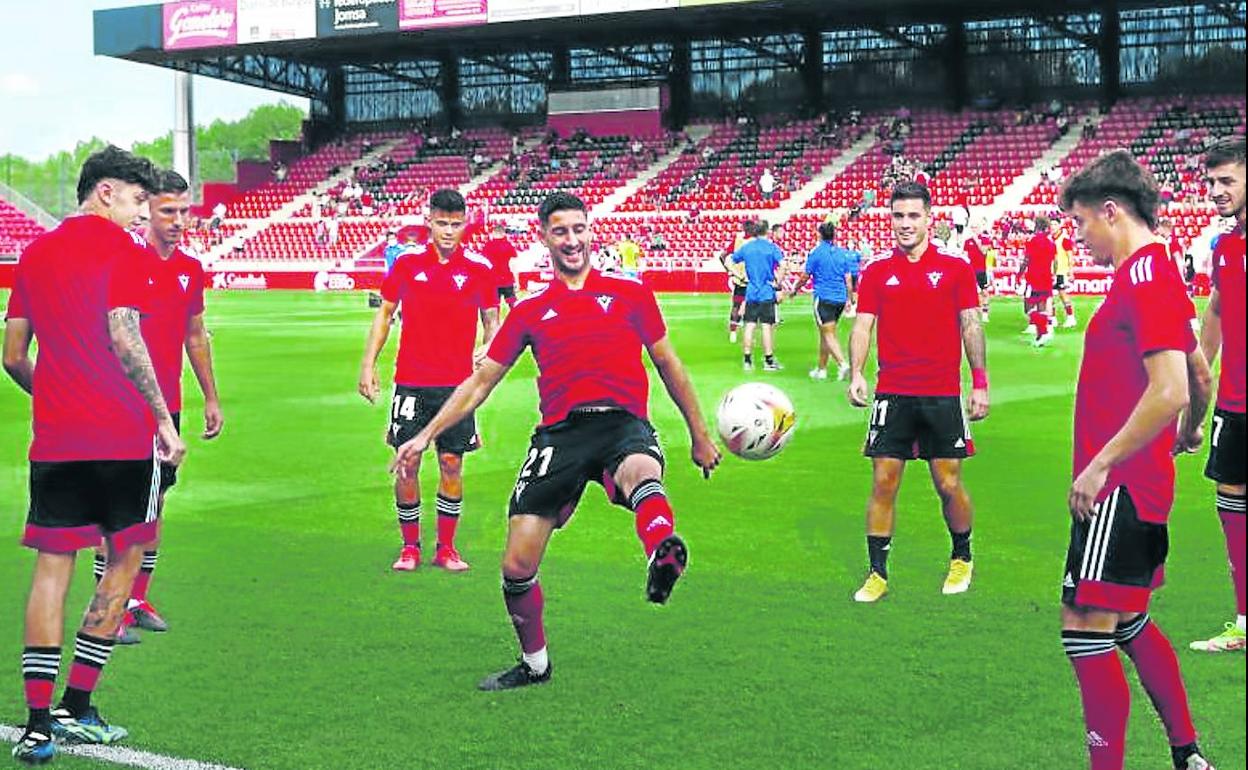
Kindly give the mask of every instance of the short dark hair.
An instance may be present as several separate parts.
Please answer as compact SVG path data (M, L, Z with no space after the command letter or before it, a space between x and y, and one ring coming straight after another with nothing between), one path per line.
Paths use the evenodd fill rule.
M547 196L541 203L538 210L538 218L543 227L547 226L552 215L561 211L579 211L588 215L588 210L584 201L576 195L563 191L555 191Z
M153 188L151 190L152 194L179 194L186 193L189 189L189 185L184 177L176 171L156 169Z
M1047 230L1050 226L1050 219L1045 214L1040 214L1035 217L1034 223L1036 232L1039 232L1043 230Z
M1233 163L1240 165L1245 165L1245 137L1241 135L1223 138L1214 143L1207 149L1205 157L1205 168L1210 169Z
M824 221L818 225L818 233L822 241L831 242L835 239L836 227L834 223L830 221Z
M1061 191L1060 199L1062 211L1069 211L1074 204L1097 205L1111 199L1128 208L1151 229L1155 229L1160 195L1157 183L1150 170L1136 161L1128 150L1116 149L1102 154L1091 161L1066 181Z
M461 213L466 212L466 204L464 198L458 191L448 188L436 190L429 200L429 209L450 213Z
M77 199L79 204L83 203L102 179L114 179L127 183L140 185L150 193L155 185L154 178L155 170L150 161L110 144L104 149L92 154L83 164L77 184Z
M917 182L910 181L908 182L900 182L894 188L890 197L890 207L894 203L900 200L921 200L925 208L930 210L931 206L931 197L928 188L924 185Z

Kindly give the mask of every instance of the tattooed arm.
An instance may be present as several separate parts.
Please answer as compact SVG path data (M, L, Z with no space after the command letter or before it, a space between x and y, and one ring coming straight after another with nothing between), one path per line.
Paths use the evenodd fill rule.
M981 324L980 309L976 307L960 311L959 318L963 343L967 359L973 372L986 370L986 348L985 337ZM982 387L973 387L969 407L969 419L974 420L981 420L989 414L989 399L986 376Z
M127 378L131 381L150 407L157 421L158 454L161 460L177 465L185 453L185 445L178 435L156 377L154 367L141 333L139 312L135 308L121 307L108 311L108 327L113 351L120 363Z

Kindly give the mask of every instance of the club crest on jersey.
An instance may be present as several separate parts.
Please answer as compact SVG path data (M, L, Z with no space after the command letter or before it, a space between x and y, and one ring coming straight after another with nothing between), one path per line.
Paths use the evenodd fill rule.
M934 288L938 286L940 280L944 273L937 271L927 273L927 276L933 287Z
M185 274L180 274L178 277L179 282L184 292L188 289L189 283L189 276Z
M604 312L609 312L609 309L613 301L613 297L606 295L598 295L597 300L598 303Z
M456 289L462 289L467 280L467 276L462 274L457 274L452 276L453 280L458 288Z

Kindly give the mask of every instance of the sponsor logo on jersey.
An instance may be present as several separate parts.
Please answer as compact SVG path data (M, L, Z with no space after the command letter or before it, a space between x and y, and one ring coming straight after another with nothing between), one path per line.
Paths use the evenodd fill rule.
M890 277L890 279L884 284L887 286L896 286L900 285L899 279L895 275Z
M428 282L429 278L424 271L422 271L414 276L412 280L424 282Z
M557 312L553 309L548 309L544 315L542 316L540 320L544 321L552 319L558 316Z

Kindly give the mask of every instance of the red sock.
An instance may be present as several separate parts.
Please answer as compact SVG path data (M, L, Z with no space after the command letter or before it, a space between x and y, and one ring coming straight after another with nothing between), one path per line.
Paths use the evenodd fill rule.
M46 679L27 679L24 681L26 702L29 709L49 709L54 691L55 681Z
M643 545L648 558L660 543L674 533L674 514L660 482L656 480L642 481L634 490L630 498L630 504L635 512L635 524L637 534Z
M453 548L457 528L462 510L462 499L453 499L438 493L437 498L437 539L438 545Z
M1037 339L1047 333L1049 323L1047 315L1040 311L1036 311L1031 314L1031 320L1035 327Z
M135 579L132 587L131 598L141 602L146 601L157 559L157 551L145 551L142 562L141 569Z
M1140 680L1164 723L1171 746L1183 746L1197 741L1197 733L1192 722L1187 694L1177 659L1171 643L1155 624L1144 617L1143 626L1134 638L1125 644L1124 648L1136 667Z
M1072 304L1066 303L1064 307L1067 318L1074 317L1074 309Z
M523 653L535 653L546 647L543 622L544 596L536 575L526 579L513 579L504 575L503 587L505 603L520 643Z
M36 647L28 646L23 649L22 664L26 702L29 709L46 709L50 707L57 675L59 671L61 647Z
M1246 597L1245 580L1248 575L1245 568L1246 531L1245 524L1245 496L1218 493L1217 498L1219 517L1221 521L1226 541L1226 547L1236 599L1237 614L1246 615Z
M421 539L420 512L420 503L418 502L411 504L396 503L396 507L403 545L407 547L419 547Z
M104 667L111 655L114 644L113 638L101 639L90 636L80 631L76 637L74 657L68 680L68 687L89 693L94 691Z
M1126 731L1130 707L1130 692L1123 668L1114 648L1113 633L1063 631L1062 637L1081 690L1088 751L1091 762L1091 770L1123 770Z
M517 300L515 296L505 296L504 299L509 308L514 308Z

